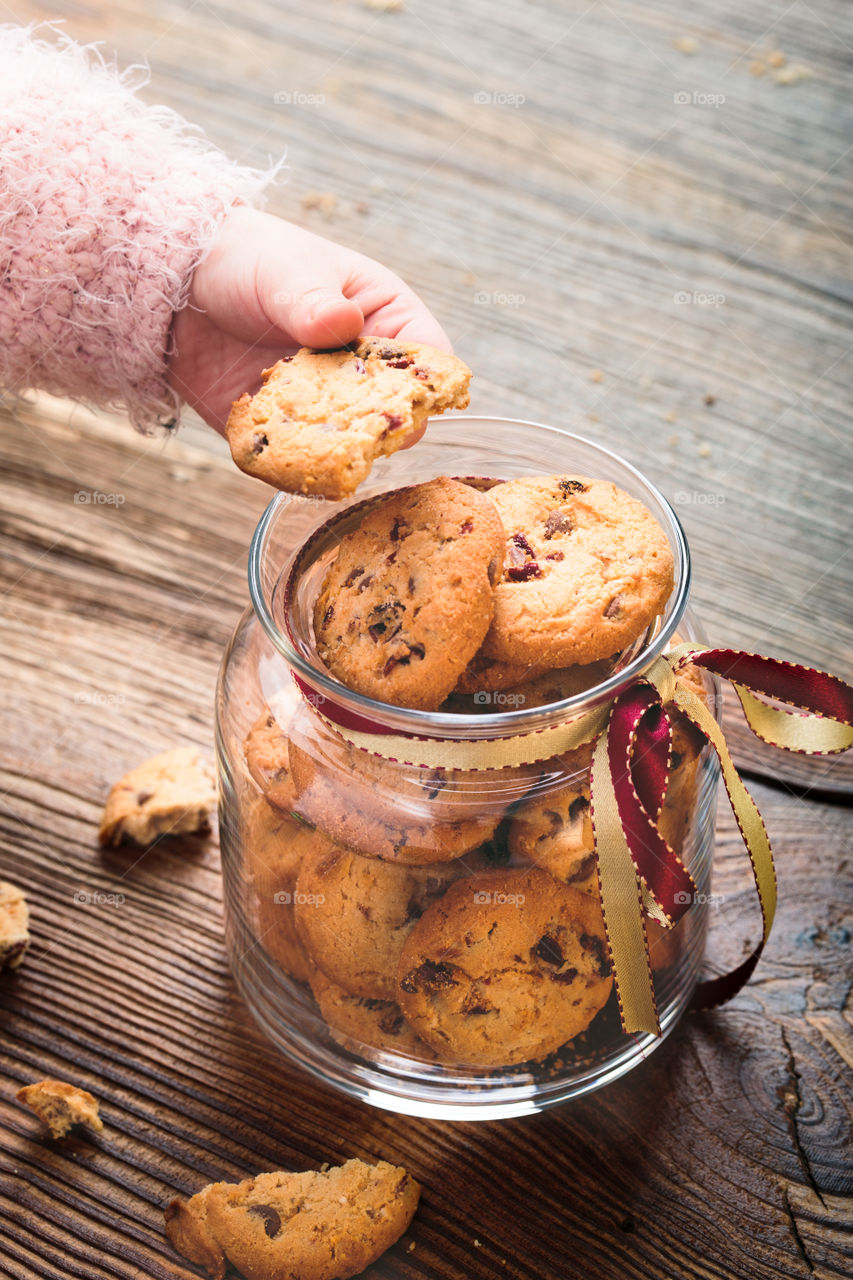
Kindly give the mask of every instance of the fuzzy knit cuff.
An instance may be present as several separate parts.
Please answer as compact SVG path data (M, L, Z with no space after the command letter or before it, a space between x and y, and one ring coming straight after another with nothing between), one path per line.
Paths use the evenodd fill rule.
M172 313L186 305L191 276L234 202L257 202L275 169L267 173L234 164L169 109L144 105L134 94L148 77L141 67L121 73L92 47L82 47L52 30L56 43L36 39L31 29L0 25L0 387L11 392L34 387L103 407L124 409L137 427L144 431L176 418L180 402L165 380Z

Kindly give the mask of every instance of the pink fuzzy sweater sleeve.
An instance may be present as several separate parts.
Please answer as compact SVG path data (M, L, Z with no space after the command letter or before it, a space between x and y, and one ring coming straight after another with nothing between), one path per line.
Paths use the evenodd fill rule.
M190 278L229 208L237 201L252 202L260 196L269 175L235 165L166 108L144 106L135 93L148 77L138 68L121 74L95 51L50 32L51 42L36 39L31 30L0 26L0 388L13 392L33 387L100 406L124 409L142 431L175 419L180 405L165 376L172 315L187 302Z

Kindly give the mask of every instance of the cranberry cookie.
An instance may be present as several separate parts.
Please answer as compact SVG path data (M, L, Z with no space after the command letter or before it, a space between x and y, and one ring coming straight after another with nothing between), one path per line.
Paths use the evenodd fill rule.
M494 1067L543 1058L585 1030L606 1003L612 987L600 904L592 897L561 883L539 868L489 872L455 883L418 921L403 948L398 971L398 1003L411 1027L444 1058L468 1065Z
M175 1199L165 1208L166 1234L178 1253L206 1270L211 1280L224 1280L227 1262L250 1280L348 1280L375 1262L407 1230L417 1206L421 1188L404 1169L382 1161L374 1165L355 1159L325 1171L263 1173L237 1184L212 1183L187 1200Z
M351 689L397 706L436 710L457 683L485 637L493 617L493 580L499 570L504 544L503 527L490 498L467 485L444 477L398 492L366 515L359 528L343 537L337 556L328 570L314 609L314 628L320 657L337 677Z
M484 654L511 663L557 667L591 663L620 651L636 640L663 609L673 587L673 555L662 528L642 504L609 482L565 475L540 478L519 479L495 486L488 492L503 521L507 537L503 572L495 591L495 616L483 646Z
M304 347L264 372L264 384L254 396L245 394L233 404L225 430L234 461L240 469L284 490L336 499L351 495L367 475L375 458L398 451L431 414L468 406L471 371L456 357L425 345L367 336L339 350L319 351Z

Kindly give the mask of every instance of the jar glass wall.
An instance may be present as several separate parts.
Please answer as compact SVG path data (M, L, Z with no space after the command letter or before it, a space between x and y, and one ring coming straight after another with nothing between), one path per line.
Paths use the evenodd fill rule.
M251 607L240 621L223 662L217 700L217 750L221 789L220 821L229 959L241 994L268 1036L294 1061L353 1096L394 1111L444 1118L486 1119L530 1112L599 1087L638 1064L661 1041L649 1035L623 1035L596 919L600 914L589 808L589 748L487 770L442 766L443 753L556 726L605 704L678 639L699 639L687 608L690 557L679 523L660 493L627 463L589 441L546 426L503 419L459 417L433 422L418 446L379 462L355 501L336 503L278 495L259 523L250 558ZM361 505L390 490L443 475L493 481L562 472L610 480L647 505L670 539L676 582L663 617L628 651L603 664L552 673L514 688L468 689L433 713L392 707L344 689L314 652L312 604L341 533L356 525ZM686 721L674 724L672 773L659 825L694 877L698 898L671 932L647 919L651 961L663 1037L675 1026L696 983L704 949L718 766ZM363 749L321 715L333 703L338 720L429 744L430 765ZM429 928L443 929L440 964L418 949ZM703 677L706 697L717 692Z

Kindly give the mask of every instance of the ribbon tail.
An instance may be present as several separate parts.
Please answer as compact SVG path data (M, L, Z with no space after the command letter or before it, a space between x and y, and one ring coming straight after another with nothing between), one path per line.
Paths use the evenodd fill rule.
M608 754L609 727L598 738L594 753L590 781L591 808L601 900L614 979L623 1029L628 1033L646 1032L660 1036L660 1023L655 1002L642 909L643 900L640 882L620 820Z
M703 701L683 686L678 686L674 700L682 711L695 723L711 744L719 759L726 791L749 856L761 910L763 929L762 939L747 959L729 973L700 983L694 992L691 1007L698 1009L711 1007L732 997L751 976L770 934L776 908L777 892L775 869L769 840L763 821L755 803L739 776L730 757L721 729Z
M747 723L754 734L768 744L803 754L837 754L853 746L853 729L847 725L824 716L813 714L797 714L787 710L769 706L744 686L733 682L733 686L742 705Z

